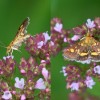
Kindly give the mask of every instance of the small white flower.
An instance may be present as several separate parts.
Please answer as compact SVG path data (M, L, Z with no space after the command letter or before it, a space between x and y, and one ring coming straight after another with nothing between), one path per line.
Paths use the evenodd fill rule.
M66 68L65 66L62 67L62 71L59 71L65 75L63 76L67 76L66 69Z
M64 42L68 42L67 38L64 38L63 42L64 40Z
M43 90L47 88L46 87L42 78L41 78L37 80L35 87L37 89Z
M45 68L43 68L42 71L42 75L44 76L45 80L47 80L49 76L49 73L47 69Z
M21 78L20 81L18 77L16 77L15 80L16 81L15 86L16 88L23 89L25 84L24 83L24 78Z
M23 69L21 69L20 71L21 73L25 73L27 72Z
M59 23L56 23L55 28L54 26L54 30L61 33L61 32L63 25Z
M14 56L13 55L11 56L4 56L3 59L6 60L6 59L11 57L13 60Z
M11 95L10 91L5 91L3 95L2 96L3 99L6 100L13 98L12 97L12 93Z
M94 67L94 72L98 74L100 74L100 65L96 65L98 66Z
M54 42L50 41L51 46L54 46Z
M45 44L48 43L46 42L52 38L48 35L47 31L46 33L43 33L43 34L45 38Z
M71 40L76 41L80 39L82 37L79 35L74 35L71 39Z
M79 83L74 82L70 85L71 91L74 90L78 91L79 89Z
M45 60L41 60L41 63L46 63L46 61Z
M87 26L89 28L94 28L96 26L93 20L92 22L91 19L87 19L86 27Z
M40 48L43 46L44 42L42 41L37 43L37 47Z
M93 77L87 76L85 82L86 86L91 89L92 89L93 85L95 85L95 83L92 78Z
M21 94L21 100L26 100L26 97L24 93L22 96Z

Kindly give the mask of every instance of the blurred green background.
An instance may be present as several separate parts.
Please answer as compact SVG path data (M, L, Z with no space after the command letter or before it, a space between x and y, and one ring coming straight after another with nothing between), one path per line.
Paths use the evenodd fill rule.
M6 47L12 41L15 36L18 29L23 20L27 17L30 17L30 23L27 29L29 33L33 35L37 33L48 31L49 31L50 34L50 19L56 17L58 17L62 19L63 20L64 28L68 29L76 26L80 25L85 22L87 18L91 18L93 19L96 17L100 16L100 0L0 0L0 41L0 45L4 45L1 43L4 43ZM60 52L56 57L52 57L52 99L50 100L68 100L68 92L71 92L65 88L66 84L64 76L60 73L60 69L61 70L63 65L65 65L70 62L64 61L64 60L62 56L62 52ZM25 51L23 45L20 49L22 53L15 51L13 53L15 57L15 58L18 62L20 58L21 57L23 56L27 58L28 57L28 53ZM99 94L100 86L99 81L93 88L92 90L87 90L92 94L98 96L99 96ZM2 57L6 55L6 49L2 47L0 47L0 57L2 60Z
M33 35L37 33L44 32L48 31L49 32L50 27L49 22L50 24L50 1L48 0L0 0L0 27L1 25L0 30L0 45L3 45L3 42L5 46L8 46L9 44L14 38L17 32L19 27L26 17L30 17L30 23L27 29L27 30L29 34ZM15 57L15 59L19 61L20 60L19 58L23 56L27 58L28 57L28 53L25 50L23 46L20 49L21 53L17 51L14 51L13 53ZM0 47L0 52L1 50L0 57L1 58L3 58L1 57L6 56L6 48Z
M81 23L85 23L88 18L94 19L96 17L100 17L100 0L51 0L51 18L57 17L62 19L64 28L67 29L69 29L77 26L83 24ZM60 69L61 71L63 65L69 64L71 62L64 61L63 57L62 56L62 52L60 52L57 57L53 58L52 61L52 100L68 100L68 94L70 91L66 89L66 85L65 78L60 72ZM96 96L100 96L100 91L99 93L100 87L100 82L97 82L95 86L94 86L92 90L88 89L88 91L89 93L94 95ZM82 65L82 67L87 67L84 65ZM76 63L79 64L81 67L80 63Z

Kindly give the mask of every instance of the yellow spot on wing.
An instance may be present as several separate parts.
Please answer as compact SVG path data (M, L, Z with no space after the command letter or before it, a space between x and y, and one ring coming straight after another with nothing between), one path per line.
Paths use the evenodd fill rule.
M80 56L84 56L88 55L88 53L79 53Z
M70 49L70 52L74 52L74 49Z
M95 55L94 56L99 54L96 52L91 52L91 55Z

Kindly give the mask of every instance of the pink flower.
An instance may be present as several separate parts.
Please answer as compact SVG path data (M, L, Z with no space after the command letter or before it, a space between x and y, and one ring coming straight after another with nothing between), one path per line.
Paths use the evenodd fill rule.
M11 95L10 91L5 91L3 95L2 96L3 99L5 100L12 99L12 93Z
M22 96L21 94L21 100L26 100L26 97L24 93Z
M44 76L45 80L47 80L49 76L48 70L45 68L43 68L42 71L42 75Z
M46 33L43 33L43 34L45 38L45 44L48 43L46 42L52 38L48 35L47 31Z
M54 42L50 41L50 45L53 46L54 46Z
M45 60L41 60L41 63L46 63L46 61Z
M23 69L21 69L20 71L21 73L25 73L27 72Z
M71 91L74 90L78 91L79 89L79 83L74 82L70 85Z
M4 56L3 59L6 60L8 58L12 58L13 60L14 56L13 55L11 56Z
M94 72L98 74L100 74L100 65L96 65L98 66L94 67Z
M40 48L43 46L44 42L42 41L37 43L37 47Z
M91 19L87 19L86 27L87 26L89 28L94 28L96 26L93 20L92 22Z
M79 35L74 35L71 39L71 40L76 41L80 39L82 37Z
M64 42L68 42L67 38L64 38L63 42L64 40Z
M19 81L19 78L17 76L15 79L16 82L15 85L16 88L23 89L25 84L24 83L24 79L22 77Z
M35 87L37 89L43 90L47 88L46 87L42 78L41 78L37 80Z
M86 86L91 89L92 89L92 86L96 84L95 83L92 78L93 77L87 76L85 82Z
M55 28L54 26L54 30L61 33L61 32L63 25L59 23L56 23Z

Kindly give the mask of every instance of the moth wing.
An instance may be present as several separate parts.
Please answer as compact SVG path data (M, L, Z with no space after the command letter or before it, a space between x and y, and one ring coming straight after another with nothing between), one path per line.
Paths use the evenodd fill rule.
M85 45L86 46L81 46L82 41L81 41L77 43L68 47L69 48L65 48L63 51L63 55L65 59L71 60L74 61L72 60L79 61L83 61L87 59L88 55L88 50L89 48Z
M100 60L100 42L99 42L95 40L93 45L91 45L91 53L90 54L92 61L99 62Z
M16 35L16 37L24 36L27 32L26 30L28 25L29 25L29 21L30 21L29 17L27 17L20 26Z

